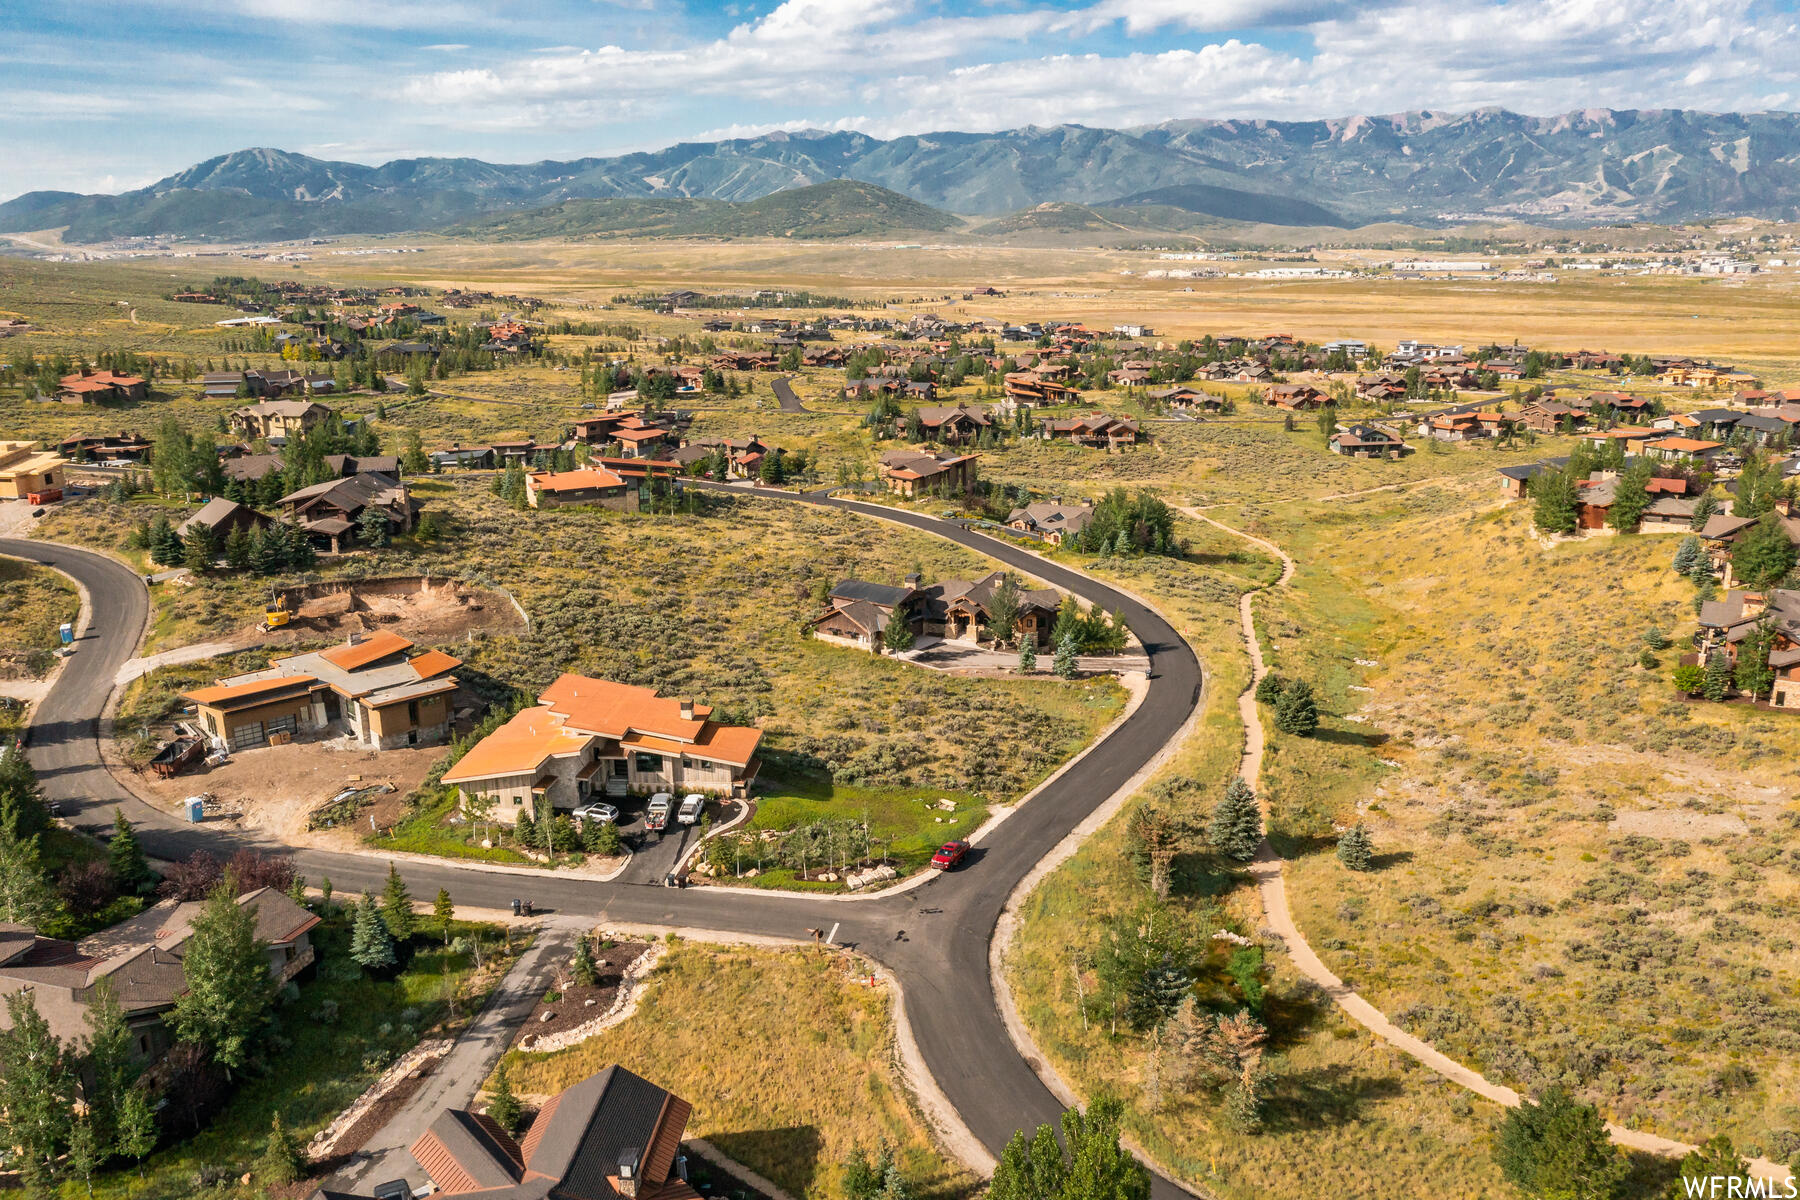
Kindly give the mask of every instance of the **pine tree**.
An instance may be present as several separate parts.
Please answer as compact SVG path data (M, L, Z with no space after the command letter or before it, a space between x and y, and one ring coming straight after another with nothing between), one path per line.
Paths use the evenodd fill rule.
M1531 481L1530 491L1533 501L1533 522L1540 532L1551 534L1571 534L1576 530L1578 489L1572 472L1565 469L1544 470Z
M1209 840L1216 851L1225 857L1241 862L1248 862L1254 857L1263 839L1262 814L1254 792L1242 778L1234 778L1227 787L1223 797L1214 810L1209 829Z
M158 518L151 528L150 539L150 557L152 562L161 566L173 566L181 561L183 550L182 542L167 517L163 516Z
M365 893L361 901L356 907L350 951L351 958L366 970L372 972L384 971L394 966L397 958L391 935L374 898Z
M571 962L571 978L576 985L591 987L597 983L598 974L589 945L588 937L584 934L578 938Z
M265 946L256 936L255 911L237 903L236 884L229 874L209 895L202 910L193 920L191 935L184 944L182 970L186 991L177 999L170 1022L181 1040L207 1047L215 1061L229 1069L240 1067L248 1060L250 1046L260 1032L274 999Z
M182 563L188 570L197 573L210 569L217 554L216 542L210 529L196 523L183 538Z
M454 906L450 895L446 889L440 888L435 898L433 908L433 916L440 926L445 946L449 944L452 925L455 918Z
M1257 683L1254 694L1254 699L1260 703L1274 704L1279 702L1285 685L1283 679L1277 674L1271 672L1265 674Z
M520 845L530 848L536 848L539 843L538 832L529 808L520 811L517 815L515 824L514 835Z
M1310 684L1301 680L1295 680L1286 684L1277 703L1274 722L1277 729L1284 733L1297 736L1309 736L1318 728L1319 720L1316 706Z
M358 523L358 538L365 546L374 549L384 548L390 544L390 524L385 514L373 507L364 508Z
M1726 655L1720 651L1714 651L1709 656L1704 669L1704 676L1701 692L1706 699L1717 702L1725 699L1730 689L1732 671Z
M996 647L1002 646L1013 640L1020 612L1020 591L1012 576L1008 573L994 591L988 602L989 628L990 635Z
M255 1177L266 1186L281 1187L297 1182L305 1174L305 1162L298 1141L282 1120L280 1112L276 1111L272 1117L270 1132L264 1149L255 1166Z
M1509 1110L1494 1143L1494 1158L1508 1179L1528 1197L1538 1200L1567 1197L1582 1200L1604 1200L1617 1195L1629 1168L1627 1161L1613 1146L1597 1110L1572 1098L1560 1088L1552 1088L1536 1099Z
M1671 564L1672 568L1676 573L1690 578L1696 566L1705 561L1706 557L1703 544L1697 536L1687 535L1682 538Z
M1053 672L1061 679L1071 679L1076 676L1078 669L1075 639L1073 635L1066 635L1056 644L1053 656Z
M1037 667L1037 654L1033 636L1028 632L1020 641L1018 669L1022 673L1034 673Z
M118 886L128 894L140 894L147 890L154 877L134 829L119 807L115 807L113 835L108 845L108 861Z
M506 1060L503 1056L495 1070L493 1091L487 1107L487 1115L509 1132L517 1128L522 1114L520 1103L513 1092Z
M1371 837L1363 826L1359 824L1353 826L1342 835L1338 843L1337 852L1340 861L1347 869L1358 872L1365 872L1371 869L1373 864L1373 845Z
M605 857L615 857L622 853L622 839L617 828L613 823L604 821L590 821L585 823L582 833L583 848L588 852Z
M1696 532L1704 528L1710 518L1719 511L1719 502L1713 492L1709 489L1701 494L1696 503L1695 511L1690 521L1690 529Z
M915 639L910 623L910 614L903 608L896 608L891 614L883 631L882 639L884 648L891 652L901 652L909 649L914 645Z
M391 861L385 886L382 907L382 920L396 943L403 944L410 939L416 929L416 920L409 889Z

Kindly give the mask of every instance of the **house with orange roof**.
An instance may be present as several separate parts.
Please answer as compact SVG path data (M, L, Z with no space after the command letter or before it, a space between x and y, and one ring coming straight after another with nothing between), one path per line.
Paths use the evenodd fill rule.
M759 767L760 729L716 723L710 707L692 700L660 697L655 690L565 673L545 689L538 701L476 744L443 775L443 783L458 787L465 806L473 796L491 805L494 819L516 820L518 813L545 803L566 811L580 807L594 797L665 791L744 796Z
M1723 443L1676 435L1659 438L1641 443L1641 449L1644 454L1669 462L1682 462L1705 466L1724 448Z
M109 370L95 370L83 367L79 372L60 378L58 398L69 402L88 403L144 401L147 397L147 381L141 377L119 373Z
M306 732L347 735L358 748L378 750L439 743L448 737L460 660L438 650L419 650L412 641L390 631L352 636L343 646L276 659L267 669L217 680L214 685L181 693L195 708L201 726L212 737L234 752L286 741Z
M525 475L525 499L531 508L548 508L583 505L597 505L624 512L639 512L639 490L636 482L604 468L591 465L564 472L532 472Z

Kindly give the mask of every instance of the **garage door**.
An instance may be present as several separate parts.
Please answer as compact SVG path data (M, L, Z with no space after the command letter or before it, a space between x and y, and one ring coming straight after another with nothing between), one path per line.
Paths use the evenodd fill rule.
M234 727L231 738L231 750L243 750L266 744L266 735L263 722L251 722Z
M293 734L297 729L297 714L291 714L270 720L267 724L267 733L271 736L282 733Z

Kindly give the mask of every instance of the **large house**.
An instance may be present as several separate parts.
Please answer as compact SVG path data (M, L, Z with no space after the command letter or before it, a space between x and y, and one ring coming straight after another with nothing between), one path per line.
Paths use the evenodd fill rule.
M1723 652L1734 666L1745 641L1766 626L1775 634L1766 662L1775 674L1770 701L1776 707L1800 707L1800 592L1780 588L1761 593L1731 588L1723 599L1703 602L1699 616L1701 662L1712 652Z
M1008 516L1005 523L1010 529L1038 536L1050 545L1060 545L1066 537L1079 532L1090 524L1093 516L1093 507L1090 502L1078 505L1063 504L1059 501L1039 501L1014 510Z
M522 1139L516 1140L488 1115L445 1108L409 1149L415 1161L431 1182L431 1192L441 1196L478 1196L485 1200L701 1200L687 1181L680 1148L691 1104L615 1064L551 1097L539 1111ZM358 1194L321 1190L312 1200L375 1200Z
M1013 406L1039 407L1078 403L1082 394L1077 388L1053 377L1054 372L1043 370L1021 372L1008 372L1002 380L1005 399Z
M954 492L966 491L974 480L974 464L979 455L941 455L926 451L897 449L884 452L880 458L879 475L891 492L910 497L941 488Z
M1377 426L1365 424L1354 424L1331 435L1328 442L1330 450L1337 454L1361 458L1383 457L1397 458L1409 451L1410 447L1398 437Z
M1100 413L1091 413L1084 416L1061 419L1046 419L1040 423L1040 434L1046 440L1062 440L1085 446L1113 449L1136 444L1146 436L1136 421Z
M914 636L929 635L952 640L977 640L990 635L990 604L1006 573L995 571L977 581L953 580L925 586L918 575L908 576L902 587L852 579L841 581L828 595L828 608L810 622L814 634L822 640L880 653L887 625L894 620L905 620ZM1047 645L1061 604L1061 595L1053 589L1019 590L1019 615L1008 641L1029 636L1037 646Z
M640 479L619 474L601 467L590 465L564 472L532 472L525 475L525 498L531 508L596 505L623 512L640 511Z
M0 499L26 499L62 488L66 461L54 451L40 450L32 441L0 441Z
M310 400L269 400L238 408L231 413L229 418L232 429L247 440L264 440L273 445L283 445L287 438L298 435L321 424L331 416L333 410L327 406Z
M917 418L924 438L929 441L940 441L950 444L960 444L975 440L983 431L992 427L994 423L991 411L986 406L971 406L960 402L953 406L928 406L917 409Z
M538 702L480 741L446 772L442 782L459 787L464 805L474 796L494 803L494 816L509 819L542 800L569 811L596 796L665 791L744 796L759 767L760 729L719 724L711 719L712 708L690 700L659 697L654 690L565 673L545 689Z
M772 448L753 433L747 439L717 438L685 441L673 456L674 461L686 467L709 458L716 452L723 453L726 464L726 478L744 480L757 478L764 460Z
M1333 403L1332 399L1317 388L1303 383L1273 384L1264 391L1264 402L1270 406L1290 411L1310 411Z
M373 472L363 472L306 487L282 497L279 501L288 520L298 525L333 553L340 552L358 533L365 514L372 511L381 514L390 531L409 532L412 528L418 505L410 497L406 484L394 476Z
M116 435L77 435L62 439L57 445L58 452L68 459L81 462L119 460L139 461L147 457L152 447L152 442L140 433L122 431Z
M58 398L67 401L88 403L144 401L147 397L147 383L144 378L106 370L95 370L83 367L79 372L60 378Z
M148 1061L162 1056L171 1042L164 1018L187 988L183 971L184 950L203 903L163 900L131 918L75 942L40 936L30 926L0 923L0 996L28 989L36 1009L57 1036L71 1043L87 1035L86 1012L103 986L110 987L125 1014L136 1058ZM241 895L236 902L255 913L257 939L265 943L271 979L278 984L291 980L315 960L309 933L320 919L278 891L262 888ZM0 1005L0 1029L9 1025L4 1007Z
M398 634L383 631L367 635L355 635L343 646L276 659L267 669L217 680L214 685L181 693L195 707L203 729L235 752L304 732L333 731L348 735L357 746L377 750L439 743L448 736L460 660L435 649L412 655L416 644Z

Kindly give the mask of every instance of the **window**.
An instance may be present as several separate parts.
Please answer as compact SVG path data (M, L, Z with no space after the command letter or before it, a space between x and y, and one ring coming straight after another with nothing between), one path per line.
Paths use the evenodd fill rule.
M263 745L267 742L263 722L248 722L233 729L230 736L230 748L235 751L243 750Z
M664 761L661 755L639 752L635 754L636 762L636 770L641 773L659 773L663 770Z

